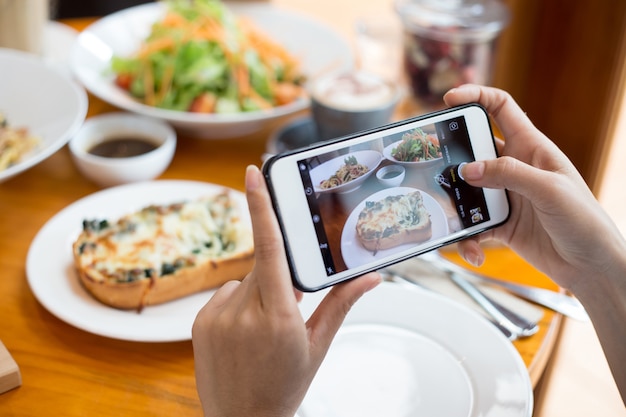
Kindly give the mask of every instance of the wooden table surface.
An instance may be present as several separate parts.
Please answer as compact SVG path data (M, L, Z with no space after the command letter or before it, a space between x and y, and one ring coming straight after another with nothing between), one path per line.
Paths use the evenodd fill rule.
M22 378L22 386L0 395L0 415L34 416L49 415L77 416L202 415L195 387L192 346L190 341L166 343L143 343L111 339L80 330L52 315L38 301L30 290L26 275L26 257L32 240L43 225L54 215L68 205L100 189L81 176L72 163L68 149L64 147L42 163L10 180L0 184L0 326L0 338L19 366ZM268 136L279 125L275 124L262 131L245 137L225 140L205 140L179 136L178 146L172 164L161 178L205 181L243 190L245 167L249 164L260 164ZM532 337L514 342L528 368L533 384L538 382L556 339L561 316L546 310L538 333ZM481 270L486 274L553 289L554 284L506 248L493 247L487 249L487 263ZM90 96L89 116L114 110L110 105ZM86 21L71 21L72 25L79 29L85 26ZM448 252L451 258L458 259L454 252Z

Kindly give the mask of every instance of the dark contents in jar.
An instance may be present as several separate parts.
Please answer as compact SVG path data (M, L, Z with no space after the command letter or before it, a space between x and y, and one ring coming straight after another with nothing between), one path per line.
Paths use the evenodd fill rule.
M93 155L112 158L123 158L137 156L147 153L157 148L157 145L147 139L139 138L130 138L122 137L103 141L90 148L88 152Z
M414 95L421 101L431 104L442 104L443 94L452 88L467 83L488 84L490 80L491 66L494 45L494 41L474 42L465 42L443 41L429 38L419 34L408 32L405 35L404 64Z

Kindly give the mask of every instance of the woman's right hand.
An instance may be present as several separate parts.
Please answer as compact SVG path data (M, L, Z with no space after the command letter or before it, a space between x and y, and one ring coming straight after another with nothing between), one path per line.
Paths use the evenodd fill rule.
M464 241L458 246L462 256L470 263L478 265L484 261L484 255L478 244L480 239L493 238L503 241L532 264L565 288L575 287L579 280L591 276L601 275L626 253L626 244L616 227L601 207L579 173L563 152L535 127L509 94L499 89L474 85L465 85L448 92L444 98L448 105L453 106L473 102L482 104L503 133L504 141L497 141L501 157L495 160L475 162L465 166L463 172L464 179L472 185L489 188L505 188L509 190L511 206L511 216L507 223L476 238Z

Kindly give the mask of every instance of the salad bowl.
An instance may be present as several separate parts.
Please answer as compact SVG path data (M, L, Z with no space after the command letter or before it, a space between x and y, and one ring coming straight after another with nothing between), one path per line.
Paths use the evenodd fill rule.
M418 161L402 161L397 159L393 156L393 152L398 146L402 141L398 141L393 143L386 146L383 151L383 156L388 160L396 164L399 164L407 168L423 168L435 166L443 162L443 157L439 157L431 159Z
M79 34L70 54L70 65L73 73L90 93L120 109L163 120L171 124L182 134L207 139L223 139L252 134L272 125L282 119L308 108L310 103L306 95L288 103L267 109L241 112L211 113L200 113L162 108L144 104L134 98L116 83L116 75L112 69L112 60L116 57L127 57L137 52L151 31L152 25L165 15L167 6L162 1L128 8L99 19ZM350 69L353 65L352 53L348 43L325 25L295 12L284 10L269 3L225 2L225 6L236 16L248 20L267 37L284 48L299 61L301 71L306 79L310 79L330 70L341 68ZM314 43L316 48L309 47Z

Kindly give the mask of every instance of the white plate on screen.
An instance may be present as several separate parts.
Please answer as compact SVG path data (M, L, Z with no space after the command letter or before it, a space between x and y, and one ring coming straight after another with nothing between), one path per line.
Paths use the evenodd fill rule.
M360 266L373 260L379 260L398 252L411 248L415 244L406 244L384 250L379 250L376 254L364 248L359 242L356 232L356 226L359 214L363 209L367 201L378 201L388 196L405 194L418 190L408 187L395 187L382 190L368 197L356 206L348 217L342 231L341 242L341 250L344 261L348 268L352 268ZM422 195L424 206L431 216L432 230L432 235L431 239L436 239L447 235L449 229L446 215L440 204L430 195L423 191L419 190Z
M247 134L260 130L278 119L308 108L309 100L305 98L270 110L231 114L203 114L161 109L139 103L115 85L113 76L109 70L111 57L115 55L126 56L133 54L148 34L152 24L165 13L165 5L158 2L131 7L104 17L95 22L80 33L71 54L71 66L75 75L90 92L105 101L122 109L165 120L190 135L207 139L226 138ZM349 43L326 25L302 14L282 9L267 2L225 2L227 6L238 16L245 16L270 37L300 59L305 76L312 78L331 70L347 69L353 66L353 55Z
M316 193L347 193L355 190L361 186L365 180L371 176L376 171L382 160L382 156L379 152L372 150L360 150L362 151L351 152L329 160L313 168L310 172L310 177ZM348 182L338 185L334 187L325 189L320 187L321 182L328 179L335 174L341 167L345 165L345 160L349 157L354 157L358 163L367 167L368 171L364 174Z
M352 308L332 344L298 412L298 417L405 417L424 416L487 417L531 417L533 407L533 393L527 369L517 350L496 328L475 312L445 297L405 284L383 282L376 288L363 296ZM326 291L305 294L300 306L304 317L309 317Z
M113 219L151 204L161 204L197 198L218 193L227 187L202 182L161 180L141 183L128 184L99 191L73 203L52 217L40 230L32 242L27 257L26 269L28 282L35 296L43 306L55 316L73 326L92 333L116 339L147 342L167 342L191 339L191 327L198 311L210 298L214 291L210 290L159 305L145 307L141 312L120 310L104 305L92 297L81 285L73 265L71 245L82 229L82 220L86 218L100 218ZM230 189L231 193L241 207L242 213L247 213L247 203L242 192Z

